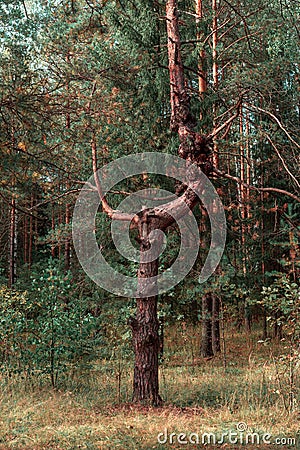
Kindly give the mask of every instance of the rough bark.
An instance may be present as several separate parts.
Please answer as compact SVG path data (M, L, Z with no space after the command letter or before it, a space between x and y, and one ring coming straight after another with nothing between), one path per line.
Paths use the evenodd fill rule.
M10 224L9 247L9 286L12 287L16 281L17 261L17 217L16 204L16 200L13 198L11 202L10 217Z
M220 315L221 311L220 306L220 298L216 295L214 293L213 297L212 310L212 346L214 355L215 355L221 351L220 340Z
M198 67L198 71L199 75L198 79L199 87L199 96L201 101L204 101L204 96L207 90L207 82L206 77L207 79L206 66L206 56L205 51L203 47L201 47L199 52ZM203 0L196 0L196 24L198 28L201 23L203 19ZM203 41L204 39L203 32L197 29L197 41ZM199 44L202 46L202 43ZM202 119L202 116L199 117Z
M65 271L69 271L70 269L70 263L71 249L71 245L70 238L68 237L66 238L65 247L65 256L64 261ZM70 223L71 216L70 209L70 204L67 203L65 208L65 221L66 227L68 227ZM69 231L70 230L67 230L67 234Z
M213 356L212 339L212 311L213 301L211 293L209 293L202 296L202 328L201 351L201 356L206 358Z
M137 308L136 317L128 320L132 330L133 342L133 346L135 355L133 389L133 401L141 403L150 403L155 406L159 405L162 400L159 394L158 369L159 352L160 348L159 327L159 323L157 315L157 284L155 283L150 285L149 279L158 275L158 258L151 261L153 255L157 253L161 244L160 238L155 241L156 249L151 248L151 242L148 235L156 228L152 221L148 219L147 212L142 214L139 225L140 257L140 261L138 273L138 293L154 294L148 297L137 299Z
M171 119L170 124L171 130L178 132L180 143L178 152L179 156L198 165L204 173L209 174L212 168L211 162L209 156L211 152L211 139L206 136L194 131L193 130L197 122L191 112L190 103L190 98L187 91L184 78L184 72L181 57L181 46L178 21L177 0L168 0L166 8L166 17L168 41L168 54L169 64L170 86Z

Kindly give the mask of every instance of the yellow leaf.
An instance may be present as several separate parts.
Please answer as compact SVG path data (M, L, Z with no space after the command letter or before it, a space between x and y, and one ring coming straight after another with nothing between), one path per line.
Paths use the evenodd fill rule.
M19 142L18 144L18 148L24 151L26 151L26 144L23 142Z

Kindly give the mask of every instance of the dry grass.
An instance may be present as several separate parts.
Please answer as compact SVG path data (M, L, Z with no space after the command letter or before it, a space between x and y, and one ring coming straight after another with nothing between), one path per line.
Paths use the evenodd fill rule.
M118 389L117 366L102 361L87 378L82 374L73 374L72 379L65 380L60 390L54 391L47 387L32 385L22 379L2 380L0 430L0 449L40 450L45 449L119 449L138 450L172 448L205 448L201 445L180 445L175 442L171 445L160 445L157 440L157 435L167 429L169 433L194 433L214 432L220 434L225 431L236 430L236 423L243 422L256 432L295 438L299 437L300 411L296 404L292 414L284 410L284 396L289 394L285 376L270 357L271 348L258 343L258 334L247 340L241 335L227 333L227 370L223 369L223 357L207 361L196 358L199 343L194 330L172 330L167 338L166 358L160 370L161 393L165 400L164 406L160 408L138 407L130 403L131 379L129 367L124 363L121 381L121 389ZM299 448L299 441L296 447L286 445L246 446L250 450L281 448ZM233 449L247 448L239 445L231 446L221 446L205 447ZM272 344L272 354L283 352L279 345ZM281 391L277 382L281 381Z

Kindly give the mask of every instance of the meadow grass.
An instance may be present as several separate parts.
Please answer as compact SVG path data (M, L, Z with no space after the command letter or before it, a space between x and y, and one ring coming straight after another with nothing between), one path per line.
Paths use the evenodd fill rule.
M206 361L199 357L199 329L190 327L182 328L176 327L167 332L165 347L165 356L160 368L160 386L164 404L158 408L133 405L130 400L132 380L131 361L99 361L90 372L74 372L64 379L56 390L52 390L45 379L25 379L21 375L8 378L3 376L1 383L0 449L40 450L45 449L110 449L139 450L177 448L216 448L257 450L261 449L300 448L299 370L294 372L293 408L287 408L291 393L288 372L278 357L286 351L284 343L270 342L267 346L259 341L259 334L255 332L249 337L229 329L226 333L226 368L223 355ZM210 446L191 444L180 445L174 437L171 444L160 444L157 439L158 434L163 432L174 433L196 433L200 436L204 433L222 433L230 430L235 431L238 423L246 424L249 431L296 439L296 445L233 445L229 444Z

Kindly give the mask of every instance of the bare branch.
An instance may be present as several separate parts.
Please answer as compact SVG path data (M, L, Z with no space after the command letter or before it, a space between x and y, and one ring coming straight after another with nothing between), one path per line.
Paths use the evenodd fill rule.
M137 221L129 214L123 213L117 210L113 210L108 203L104 194L102 188L98 175L97 170L98 170L97 165L97 152L95 135L94 134L91 142L92 152L93 168L94 178L97 189L102 205L103 212L105 212L108 216L114 220L127 221Z
M260 34L260 32L255 32L248 35L245 35L239 38L232 42L221 52L219 56L221 56L233 46L239 42L250 37Z
M223 129L228 127L239 115L239 110L237 113L232 116L219 127L212 133L207 136L209 138L207 139L212 139L222 131Z
M288 167L280 152L268 134L266 132L266 136L268 140L276 152L282 163L286 171L299 188L300 190L300 184L296 178L291 172Z
M83 189L85 188L79 189L73 189L56 196L54 196L48 199L38 203L31 207L26 210L30 211L34 210L41 206L49 203L53 203L55 201L59 199L67 196L73 194L80 192L82 190L90 191L93 189Z
M278 118L272 113L264 109L257 106L246 104L242 105L244 106L250 110L255 110L263 113L267 115L273 119L276 122L279 127L286 135L289 139L296 147L300 149L300 145L294 140L290 134L282 124Z
M25 2L25 0L22 0L22 3L23 5L26 18L29 19L29 14L28 16L27 8Z
M298 202L300 202L300 198L296 195L285 190L277 188L270 187L262 188L257 187L244 182L239 178L231 175L225 172L226 171L221 171L215 168L212 169L213 173L214 173L220 177L226 178L231 180L249 189L254 190L258 192L273 192L288 196Z
M17 205L14 205L15 209L21 212L26 215L38 220L45 220L29 212L29 210L23 208ZM11 207L11 200L8 200L0 191L0 196L6 204L10 205Z

